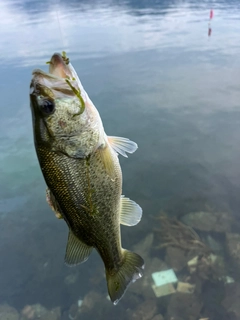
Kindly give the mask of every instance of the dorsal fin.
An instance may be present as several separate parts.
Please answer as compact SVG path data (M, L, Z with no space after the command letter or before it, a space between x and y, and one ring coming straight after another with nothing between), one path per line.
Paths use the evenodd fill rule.
M121 198L121 208L120 219L120 223L127 226L133 226L137 224L141 220L142 214L142 210L140 206L135 202L123 196Z
M65 257L65 263L70 266L79 264L85 262L88 258L93 248L89 246L84 243L80 240L73 234L71 230L69 230L69 233L67 245Z
M126 152L131 153L135 152L138 147L136 143L132 141L127 138L112 136L108 136L108 141L111 146L117 154L120 154L125 157L128 157L126 153Z

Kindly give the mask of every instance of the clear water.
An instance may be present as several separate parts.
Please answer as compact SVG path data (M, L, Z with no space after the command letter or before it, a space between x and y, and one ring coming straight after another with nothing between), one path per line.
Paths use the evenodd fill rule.
M123 246L129 248L145 237L152 229L154 224L149 217L163 210L172 216L203 208L207 205L219 210L231 212L238 222L240 203L240 171L239 167L240 113L239 105L240 97L239 81L240 47L239 37L240 29L240 1L159 1L118 0L86 1L2 1L0 3L0 71L1 75L0 158L0 302L6 302L20 310L27 304L40 303L49 308L60 306L63 311L91 290L107 293L104 280L98 283L97 278L102 277L103 265L97 254L93 254L87 263L75 268L67 268L63 262L67 237L67 228L64 222L57 220L45 201L45 186L34 150L28 92L31 72L35 68L47 69L45 63L54 52L66 51L86 90L100 112L107 134L127 137L137 142L139 146L137 152L127 159L121 158L124 180L123 193L140 204L144 213L141 223L133 228L122 228ZM211 23L212 32L209 37L209 10L214 8L214 17ZM70 286L65 280L68 275L75 275L77 280ZM122 302L127 310L131 292L127 292Z

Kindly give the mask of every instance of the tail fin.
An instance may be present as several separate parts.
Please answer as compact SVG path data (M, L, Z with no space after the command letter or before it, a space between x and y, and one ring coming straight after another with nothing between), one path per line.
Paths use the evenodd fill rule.
M106 269L106 275L109 295L114 305L116 305L120 299L121 299L129 285L133 282L142 277L143 273L144 265L144 261L138 254L123 249L123 263L119 270L114 274L110 274Z

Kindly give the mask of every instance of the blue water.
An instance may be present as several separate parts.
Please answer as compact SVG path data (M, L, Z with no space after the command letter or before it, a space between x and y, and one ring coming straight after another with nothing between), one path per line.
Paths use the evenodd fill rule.
M122 233L124 247L130 248L152 231L151 215L157 215L162 210L173 216L211 206L216 210L229 211L239 221L240 195L240 108L240 75L239 71L240 59L240 5L239 1L145 1L110 1L0 1L0 69L1 76L0 157L0 303L6 302L20 310L27 304L41 303L48 308L61 306L63 312L93 289L107 295L104 279L97 284L91 278L102 277L103 265L97 254L93 254L87 263L75 268L67 268L63 263L68 230L64 223L57 220L45 201L45 186L34 150L28 92L32 69L37 68L47 69L46 63L54 52L66 51L86 90L99 111L108 134L127 137L139 144L139 150L127 159L121 159L124 180L123 193L140 204L144 212L142 222L134 228L123 228ZM63 281L67 276L75 274L78 280L70 286ZM209 10L214 8L214 17L209 26ZM122 301L127 310L130 291Z

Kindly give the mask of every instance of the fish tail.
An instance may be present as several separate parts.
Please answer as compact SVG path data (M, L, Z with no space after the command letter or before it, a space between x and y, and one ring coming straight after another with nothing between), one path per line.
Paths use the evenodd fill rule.
M114 305L116 305L120 299L121 299L129 285L133 282L142 277L143 273L144 265L144 260L137 254L123 249L123 263L117 272L113 274L106 269L106 276L108 288L108 291L110 298Z

